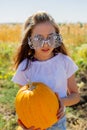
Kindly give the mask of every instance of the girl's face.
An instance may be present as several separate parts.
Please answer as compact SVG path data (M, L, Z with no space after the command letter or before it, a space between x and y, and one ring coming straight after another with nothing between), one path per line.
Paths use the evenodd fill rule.
M32 32L31 37L32 38L36 36L37 36L41 39L39 40L44 39L43 42L44 40L43 46L39 47L40 48L35 49L35 57L40 60L45 60L51 58L53 56L53 52L52 52L54 48L55 47L49 46L49 44L47 38L53 34L55 33L55 29L50 23L46 22L44 23L42 23L35 26Z

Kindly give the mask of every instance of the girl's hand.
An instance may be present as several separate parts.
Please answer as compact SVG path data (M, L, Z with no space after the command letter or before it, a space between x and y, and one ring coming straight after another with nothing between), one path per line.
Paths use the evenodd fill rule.
M42 130L40 128L36 128L33 126L29 127L31 128L26 128L23 123L22 123L20 119L18 119L18 123L22 128L24 130Z
M61 99L59 98L58 93L55 93L58 99L60 104L59 105L60 109L59 107L59 111L58 109L56 116L57 114L57 119L59 120L65 115L64 110L64 106Z

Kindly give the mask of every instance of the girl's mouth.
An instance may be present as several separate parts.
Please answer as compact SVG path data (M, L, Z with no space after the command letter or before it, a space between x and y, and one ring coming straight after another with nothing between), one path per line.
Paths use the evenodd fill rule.
M50 50L48 49L42 49L43 52L48 52Z

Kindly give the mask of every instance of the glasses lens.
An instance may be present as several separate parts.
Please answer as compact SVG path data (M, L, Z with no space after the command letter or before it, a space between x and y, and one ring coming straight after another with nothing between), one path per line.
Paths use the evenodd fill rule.
M50 46L53 46L55 44L56 36L55 34L52 34L48 36L48 38Z
M61 46L61 45L63 42L62 36L59 34L57 34L57 37L55 41L55 46L57 47Z
M55 33L51 35L50 34L48 38L49 40L50 46L56 47L55 48L60 46L62 43L62 38L60 34Z
M31 40L32 43L34 48L40 48L41 46L43 41L43 37L39 35L35 35L37 36L34 36Z

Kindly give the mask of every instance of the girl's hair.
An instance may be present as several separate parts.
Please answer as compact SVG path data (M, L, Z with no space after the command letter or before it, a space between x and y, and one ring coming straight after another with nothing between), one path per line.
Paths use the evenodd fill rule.
M27 19L24 25L23 31L23 35L20 47L18 49L17 53L15 57L15 66L16 70L18 66L24 59L27 59L27 62L25 70L28 66L30 60L31 61L34 55L35 51L35 50L30 48L28 44L28 37L30 37L34 28L37 24L42 23L48 22L52 24L54 26L56 33L60 33L59 30L59 28L57 24L54 20L48 13L44 12L36 12L38 13L34 14ZM63 43L62 44L60 47L54 49L53 52L54 54L57 53L61 52L62 53L66 55L67 55L67 52L65 47Z

